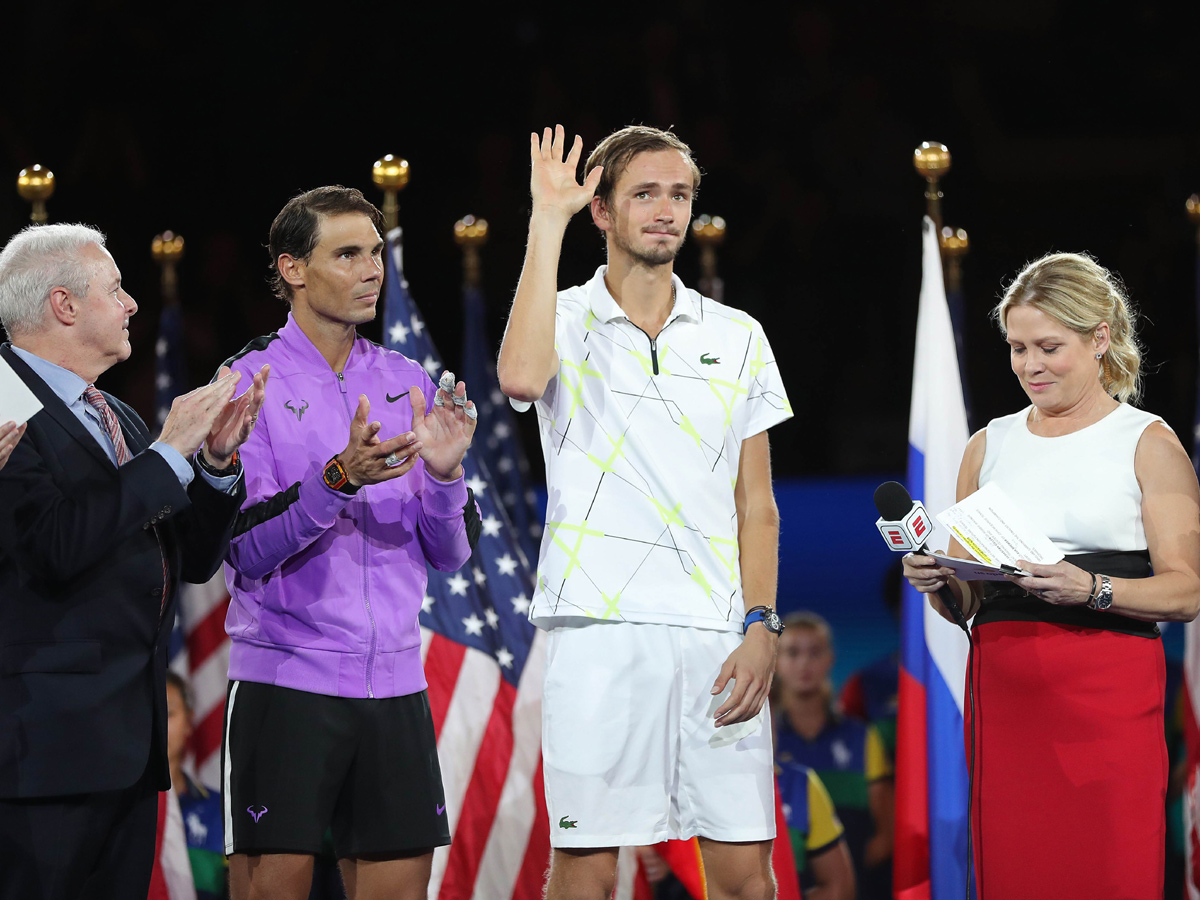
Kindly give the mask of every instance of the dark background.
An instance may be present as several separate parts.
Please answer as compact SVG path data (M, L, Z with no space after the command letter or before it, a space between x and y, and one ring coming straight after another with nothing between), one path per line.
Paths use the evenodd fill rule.
M943 183L945 221L970 233L966 272L968 376L976 426L1025 404L987 310L1022 263L1051 250L1087 250L1121 273L1143 313L1149 373L1145 406L1165 416L1190 446L1196 379L1195 232L1184 213L1184 199L1200 186L1200 117L1195 116L1197 6L1011 1L972 11L951 3L803 5L768 14L762 5L705 2L565 7L441 5L417 15L406 5L243 6L223 14L197 5L145 6L112 0L89 4L43 2L8 12L0 110L0 176L39 161L58 175L50 220L92 223L102 229L141 311L133 321L134 356L102 380L153 420L153 347L161 296L149 239L168 227L185 235L188 251L180 270L192 383L205 382L222 359L283 322L286 310L266 289L266 235L273 216L293 193L328 182L357 186L378 203L369 166L387 151L409 159L413 179L400 197L410 287L450 363L458 357L461 267L451 224L467 212L488 218L493 236L482 257L496 342L520 268L528 213L528 133L556 121L583 135L588 149L611 130L632 122L673 127L693 148L705 175L694 211L725 216L730 228L719 258L728 300L764 322L797 415L773 432L775 470L781 476L826 477L903 471L918 285L923 184L911 168L912 151L923 139L945 142L954 167ZM602 241L583 215L568 232L560 282L583 282L602 261ZM0 191L0 234L11 234L27 222L28 208L11 187ZM676 266L687 283L698 279L698 253L689 243Z

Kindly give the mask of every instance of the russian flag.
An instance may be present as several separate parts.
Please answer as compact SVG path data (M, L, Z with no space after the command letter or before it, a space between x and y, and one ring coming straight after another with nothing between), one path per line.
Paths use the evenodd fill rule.
M936 614L923 596L906 584L903 601L896 777L896 828L894 888L896 900L948 900L962 896L967 874L968 844L968 791L963 710L968 642L959 628ZM969 435L953 331L944 286L938 236L933 221L927 216L923 224L923 277L919 305L909 432L908 490L934 516L955 503L957 474ZM938 526L928 544L935 549L945 549L950 541L946 530Z

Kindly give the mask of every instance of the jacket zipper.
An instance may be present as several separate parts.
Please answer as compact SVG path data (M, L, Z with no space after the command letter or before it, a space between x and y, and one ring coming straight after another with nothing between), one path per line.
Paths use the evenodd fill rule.
M367 558L368 536L366 532L366 523L369 517L363 509L361 532L362 565L362 594L370 628L370 639L365 671L365 682L367 697L374 698L371 676L373 669L374 658L377 647L377 629L370 602ZM349 401L343 372L337 372L337 376L339 388L345 399L347 412L349 412ZM365 506L365 500L356 497L356 502ZM353 413L350 413L350 421L353 422Z

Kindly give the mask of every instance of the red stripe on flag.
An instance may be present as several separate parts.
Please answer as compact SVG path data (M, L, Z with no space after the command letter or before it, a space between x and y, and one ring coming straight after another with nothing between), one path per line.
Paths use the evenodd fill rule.
M801 900L802 895L797 872L795 866L795 858L791 844L790 835L783 809L777 778L774 782L776 836L772 849L772 865L777 885L776 900Z
M431 638L426 658L425 669L429 702L436 736L440 737L441 729L447 714L467 648L463 645L435 633Z
M475 767L468 785L452 842L445 876L438 896L446 899L472 896L479 867L495 817L511 760L513 747L512 713L517 691L514 686L502 679L497 691L491 715L481 741Z
M193 732L191 738L191 745L195 759L199 765L220 749L223 735L224 713L225 705L223 701L215 706L200 720L194 724Z
M697 838L693 838L687 841L673 840L659 843L653 848L663 859L676 877L693 900L707 900L706 885L702 859Z
M167 792L158 792L158 801L154 861L146 900L171 900L166 883L162 865L162 852L167 814Z
M541 900L550 861L549 822L544 793L543 763L540 757L532 779L535 807L535 817L519 875L514 886L512 900Z
M215 606L199 621L193 624L186 634L189 665L192 672L198 670L209 657L227 641L224 624L230 600L228 596Z
M894 897L898 900L929 900L931 889L930 877L928 787L925 687L901 666L899 681L899 701L896 744L894 878Z

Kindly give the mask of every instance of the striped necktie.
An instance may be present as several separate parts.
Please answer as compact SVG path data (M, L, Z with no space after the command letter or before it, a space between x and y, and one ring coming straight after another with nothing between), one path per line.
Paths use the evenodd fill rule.
M102 395L93 385L88 385L82 395L83 399L98 412L103 427L111 441L115 450L118 468L132 458L115 414ZM154 526L154 533L159 546L163 569L163 587L160 603L160 618L165 605L170 581L169 568L161 537L156 526Z
M118 467L124 464L132 458L115 414L105 400L101 392L96 389L94 385L88 385L81 397L98 412L101 423L112 443L116 453Z

